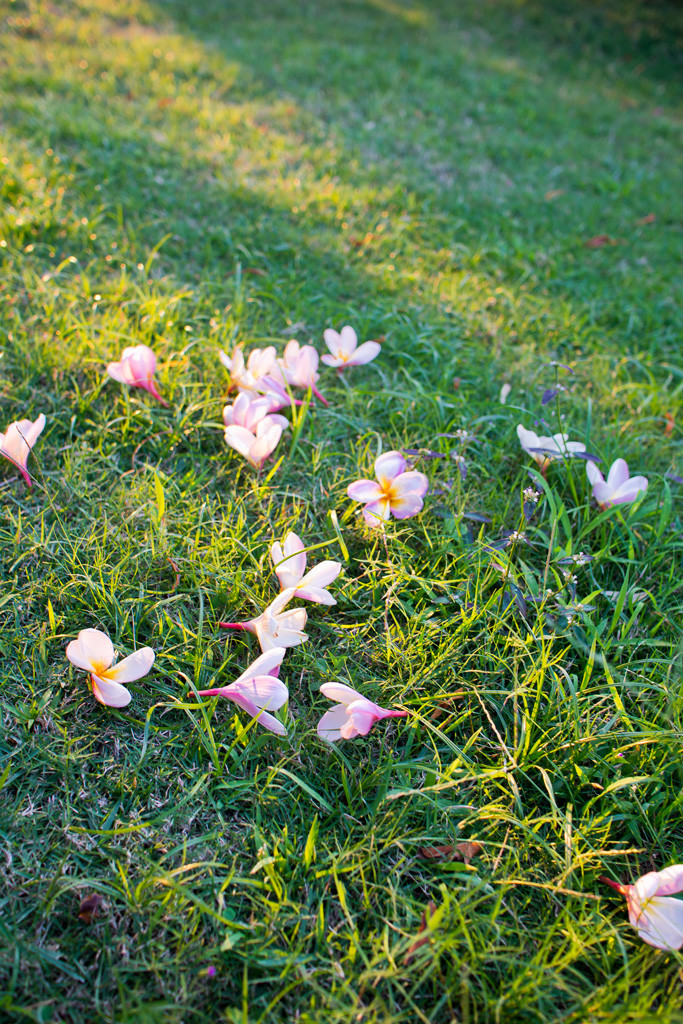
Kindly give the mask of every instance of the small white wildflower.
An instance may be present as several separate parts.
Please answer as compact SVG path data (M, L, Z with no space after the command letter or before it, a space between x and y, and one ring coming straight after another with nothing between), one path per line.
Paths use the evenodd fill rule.
M540 498L540 493L533 488L529 487L524 490L523 495L525 502L537 503Z

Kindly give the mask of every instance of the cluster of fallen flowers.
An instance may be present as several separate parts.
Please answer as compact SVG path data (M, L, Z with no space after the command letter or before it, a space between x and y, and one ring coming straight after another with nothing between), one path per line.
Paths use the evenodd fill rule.
M306 642L307 609L287 607L295 599L331 606L337 603L328 590L341 571L341 564L327 559L306 573L306 549L300 538L291 531L282 543L272 544L271 555L282 592L255 618L240 622L220 622L221 628L246 630L255 634L263 652L235 681L222 687L194 691L198 698L222 697L244 710L259 724L279 736L287 735L286 725L274 714L288 703L289 691L278 675L287 649ZM319 355L315 347L290 341L279 358L274 347L253 350L246 359L238 346L230 357L221 351L219 358L230 374L230 384L239 394L223 413L226 443L260 470L279 442L289 422L280 411L298 404L291 389L301 387L327 405L318 388ZM650 872L629 886L604 877L600 879L626 896L630 922L644 941L659 949L672 950L683 947L683 902L675 897L683 891L683 865L674 865L659 872ZM122 709L132 700L126 685L148 674L155 660L154 650L145 646L117 663L111 639L102 630L87 628L68 644L65 656L76 667L88 673L93 695L103 705ZM429 484L425 474L411 470L402 452L388 451L374 460L375 480L360 479L348 485L347 496L364 504L363 516L368 526L381 527L391 516L403 520L421 512ZM604 479L582 442L571 442L565 432L543 437L519 424L517 431L521 446L536 461L544 477L551 461L585 457L587 476L600 509L634 501L647 490L648 480L641 476L630 477L626 461L617 458ZM386 718L407 717L408 711L384 709L342 682L326 682L319 689L335 703L317 723L318 737L331 742L367 735L374 723ZM156 357L147 345L125 348L119 361L108 364L107 373L121 383L146 390L160 403L167 406L155 383ZM347 326L340 332L325 330L324 339L330 353L322 357L323 363L338 370L372 361L381 349L374 340L358 346L355 330ZM0 437L0 453L17 467L30 487L27 458L47 422L43 413L35 420L14 421Z

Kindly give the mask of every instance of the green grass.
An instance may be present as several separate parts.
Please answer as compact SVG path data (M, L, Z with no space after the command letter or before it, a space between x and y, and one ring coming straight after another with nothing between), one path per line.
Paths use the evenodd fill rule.
M2 734L0 741L0 1020L181 1024L197 1021L398 1024L680 1021L681 957L644 946L599 874L625 880L683 859L681 577L682 408L680 246L681 9L667 3L362 0L291 3L1 0L0 425L43 411L49 421L31 459L37 482L30 493L7 463L0 467ZM296 448L265 483L224 445L220 429L227 379L215 351L297 338L322 348L322 329L347 323L385 343L375 364L321 380L331 408L310 408ZM344 565L335 609L309 608L310 642L287 653L282 674L290 689L291 736L280 742L223 702L196 703L191 691L237 677L258 651L253 637L218 633L218 620L248 618L276 594L267 549L290 529ZM532 482L514 427L558 418L608 462L621 455L651 482L643 501L601 514L591 505L583 464L551 467L536 514L524 525L520 492ZM404 446L448 455L419 461L433 487L421 517L389 526L386 544L365 529L345 491L380 451ZM149 643L158 660L121 713L98 706L64 656L65 645L86 625L105 629L123 653ZM315 724L327 705L319 686L337 678L411 714L332 750L315 739ZM132 342L153 345L168 410L104 377L104 366ZM424 859L419 849L468 840L483 844L472 863ZM528 542L512 547L505 588L486 547L522 525ZM78 919L80 901L95 893L104 901L90 923ZM594 557L567 583L568 557L583 550ZM558 380L570 389L543 409L540 396ZM427 915L430 940L410 953ZM461 453L469 469L463 482L451 456ZM603 234L615 243L591 249L584 243ZM513 386L506 406L497 400L503 382ZM471 440L437 437L464 428Z

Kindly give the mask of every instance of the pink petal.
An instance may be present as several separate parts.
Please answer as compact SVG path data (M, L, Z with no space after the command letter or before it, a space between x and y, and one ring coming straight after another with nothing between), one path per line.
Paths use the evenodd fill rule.
M383 490L375 480L359 479L350 484L347 488L347 495L352 499L360 502L379 501L383 496Z
M255 442L255 436L246 427L237 425L231 425L225 428L224 434L227 444L251 461L251 452L252 446Z
M285 649L281 647L274 647L267 652L261 654L238 678L232 685L242 684L257 676L267 675L275 668L281 665L283 659L285 654Z
M352 738L357 735L367 735L378 718L372 711L364 707L354 708L353 705L346 708L349 715L349 721L347 725L341 729L343 738Z
M365 699L359 692L345 684L333 681L321 685L320 692L330 699L335 700L345 705L359 699Z
M80 647L80 655L88 670L96 674L100 671L104 671L110 667L114 658L114 650L113 645L108 635L98 629L86 629L79 632L77 640Z
M383 498L379 501L371 502L367 504L363 510L363 516L367 524L374 527L379 526L385 521L389 519L391 510L389 499Z
M338 348L341 355L349 356L356 349L357 343L357 335L355 330L350 326L346 325L340 330Z
M271 417L269 416L259 422L257 428L257 436L255 441L250 450L249 459L255 467L260 468L268 457L274 450L279 442L283 431L281 425L273 421Z
M118 382L129 385L133 383L126 364L119 362L112 362L107 365L106 369L106 373L111 377Z
M605 484L604 478L597 465L591 461L587 461L586 466L586 470L587 476L591 485L595 485L599 483Z
M149 647L145 647L135 652L101 674L99 678L122 683L132 682L144 676L150 671L155 659L155 652Z
M321 357L321 361L326 365L332 368L336 368L341 367L345 365L344 360L339 357L323 354Z
M348 717L345 705L339 704L333 707L323 714L317 726L317 733L320 738L329 742L335 742L343 738L342 729L348 725Z
M232 701L244 710L261 725L270 731L274 733L282 736L286 735L286 728L277 718L266 711L260 709L244 695L236 691L226 695L228 699Z
M346 366L359 365L363 365L368 363L374 359L381 352L381 346L378 342L372 341L368 341L360 346L347 361Z
M118 683L94 675L91 677L93 694L98 701L104 705L119 708L127 706L133 697L126 688Z
M285 539L284 546L276 541L271 547L271 557L273 561L276 574L282 587L286 588L296 586L305 573L307 557L303 543L296 534L290 532Z
M658 896L670 896L677 893L683 892L683 864L677 864L668 867L659 872L659 879L656 894Z
M329 591L324 588L306 586L302 588L297 588L296 592L296 596L300 599L328 606L333 606L337 604L336 600L332 596Z
M374 468L376 477L384 491L388 490L394 480L406 471L407 464L405 459L400 452L392 450L384 453L375 460Z
M403 497L391 500L390 508L393 516L397 519L401 520L409 518L419 513L423 507L423 499L417 494L408 494Z
M624 459L618 458L612 465L609 470L607 480L607 484L611 492L614 492L626 482L628 481L629 477L628 465Z
M626 481L611 494L611 503L616 504L627 503L635 501L639 495L646 492L648 485L648 479L642 476L635 476Z
M412 471L403 474L396 478L391 487L392 501L392 509L395 495L399 500L409 496L424 497L428 491L429 487L429 481L425 474L416 471Z
M247 698L260 710L264 709L277 710L285 704L289 697L287 686L278 678L266 674L256 676L250 679L238 683L236 682L225 688L224 696L234 698L234 694L238 693Z
M22 432L26 443L32 449L45 426L46 422L46 418L44 414L40 414L36 420L36 421L29 425L28 429Z
M341 571L342 565L337 561L329 560L325 560L313 568L301 578L297 590L303 587L310 587L323 588L327 587L337 578Z

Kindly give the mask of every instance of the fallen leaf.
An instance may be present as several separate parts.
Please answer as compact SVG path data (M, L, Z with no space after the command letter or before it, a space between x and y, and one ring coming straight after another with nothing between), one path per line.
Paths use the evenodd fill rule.
M666 421L666 425L664 431L664 437L670 437L673 432L675 425L675 420L673 414L668 411L665 415Z
M90 924L97 913L103 902L102 897L98 894L94 893L84 898L79 905L78 918L86 924Z
M565 194L565 189L554 189L545 193L545 197L544 197L546 201L551 201Z
M159 100L157 105L159 109L164 109L174 104L175 101L173 97L164 97Z
M408 964L417 950L429 942L430 936L427 926L428 915L430 919L436 911L436 906L434 902L430 901L427 908L427 914L424 910L421 915L420 931L417 938L408 950L404 958L404 964Z
M586 248L598 248L606 246L619 245L618 240L615 239L608 235L603 234L592 237L583 243Z
M254 267L245 267L242 272L246 274L257 276L267 276L268 272L260 268Z
M459 377L455 377L452 382L453 390L459 390L461 381Z
M476 841L465 841L454 845L452 844L430 847L423 847L418 849L418 855L424 859L435 860L441 860L462 861L467 865L475 857L483 852L483 847Z
M654 213L650 213L643 217L636 220L636 225L644 225L656 222L656 216Z

